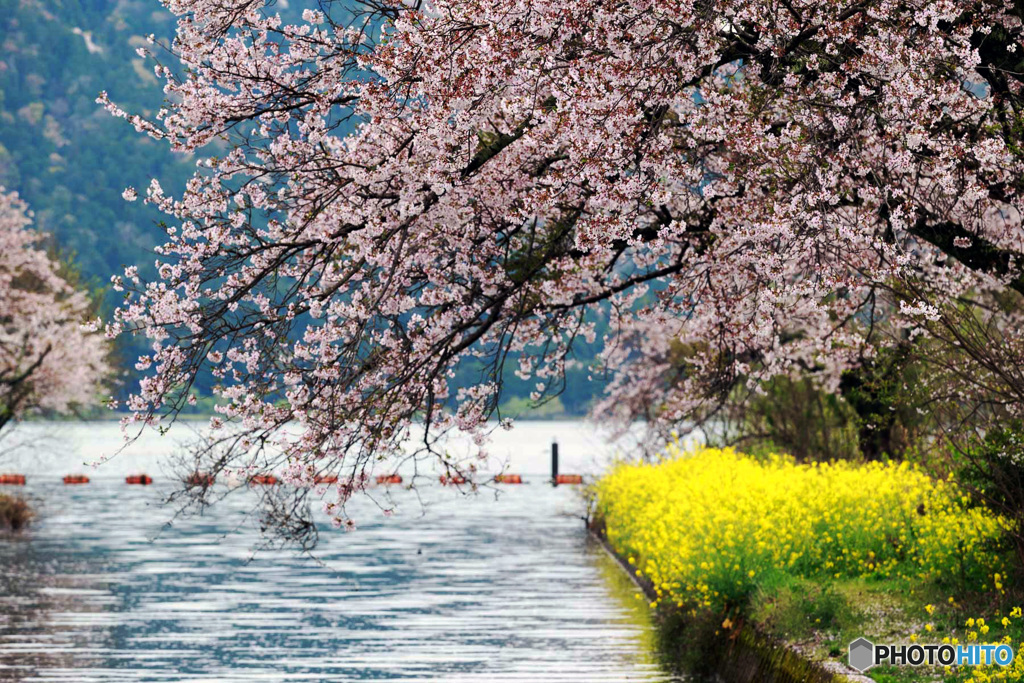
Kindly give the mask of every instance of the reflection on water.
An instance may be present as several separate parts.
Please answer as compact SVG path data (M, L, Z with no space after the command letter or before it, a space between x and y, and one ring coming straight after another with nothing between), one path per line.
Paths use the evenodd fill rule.
M496 501L491 492L470 499L438 486L419 491L427 506L422 507L413 491L394 491L399 512L387 519L367 500L354 512L361 528L355 533L324 529L316 560L277 550L251 554L260 537L247 514L256 494L240 490L203 516L164 526L171 512L159 506L161 487L132 487L109 477L75 488L43 481L24 488L42 512L32 531L21 537L0 537L0 679L35 681L355 681L384 679L466 681L668 681L654 660L651 627L630 590L604 574L616 570L600 548L587 540L580 520L567 514L579 510L578 494L570 487L554 489L539 482L507 489Z

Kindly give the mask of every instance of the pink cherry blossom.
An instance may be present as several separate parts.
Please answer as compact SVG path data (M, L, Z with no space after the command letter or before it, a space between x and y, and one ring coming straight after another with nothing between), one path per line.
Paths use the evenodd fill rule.
M475 433L482 444L499 399L505 366L534 381L538 399L558 393L578 340L590 340L602 315L609 323L601 365L613 377L601 411L629 420L640 415L670 423L707 416L728 391L792 373L810 373L825 388L835 388L841 374L886 342L872 322L933 316L932 295L947 301L986 287L1024 289L1019 269L1021 159L1004 140L1021 104L1017 64L999 46L1020 40L1021 22L1011 5L997 2L681 1L450 0L355 7L323 3L289 24L268 4L246 0L168 0L179 19L172 52L184 68L158 68L169 103L151 119L130 114L101 96L109 111L177 150L198 155L198 170L182 196L173 199L154 181L145 198L172 218L156 281L134 284L108 331L146 334L152 342L152 374L129 403L138 422L176 411L187 401L198 372L213 372L222 427L208 448L216 463L306 464L358 481L382 455L399 457L415 420L429 427L419 451L461 471L431 439L452 426ZM473 357L486 368L471 386L450 386L456 365ZM342 521L344 500L360 485L341 487L331 513Z
M0 341L0 428L36 408L62 412L76 404L86 404L96 401L104 379L109 374L107 345L96 319L90 320L90 300L85 292L74 289L61 275L60 266L43 247L44 236L30 228L31 216L26 205L13 193L6 192L0 187Z

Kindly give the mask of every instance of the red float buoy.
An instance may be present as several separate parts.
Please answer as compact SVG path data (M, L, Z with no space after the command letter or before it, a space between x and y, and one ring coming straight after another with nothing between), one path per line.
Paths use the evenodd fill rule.
M15 474L0 474L0 485L26 485L26 479L25 475Z
M126 477L126 484L133 485L149 485L153 483L153 479L149 476L144 474L138 475L130 475Z
M467 480L463 477L459 475L440 475L440 483L443 485L462 485L467 483Z
M317 475L315 478L315 484L336 484L338 481L338 477L335 475Z
M555 483L559 485L579 485L583 484L583 478L581 475L567 474L561 474L556 477Z
M522 480L521 475L515 474L500 474L495 477L494 481L497 483L512 484L523 484Z
M279 482L275 475L260 474L258 475L254 475L250 480L250 484L263 485L275 485Z
M186 483L190 486L212 486L215 481L215 477L211 474L198 472L194 472L186 478Z
M88 476L82 475L68 475L63 478L63 483L67 485L80 484L87 484L90 480Z
M378 485L382 485L401 484L403 480L401 476L396 474L389 475L379 475L375 478Z

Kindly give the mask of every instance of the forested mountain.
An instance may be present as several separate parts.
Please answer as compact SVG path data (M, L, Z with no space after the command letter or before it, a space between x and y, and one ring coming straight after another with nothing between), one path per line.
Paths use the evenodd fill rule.
M120 196L124 187L143 185L153 176L170 188L180 184L189 172L189 160L173 156L162 144L137 134L122 121L113 119L94 102L102 89L131 109L152 110L161 103L162 93L154 75L135 51L148 33L171 34L173 19L158 3L139 0L3 0L0 5L0 183L19 192L35 210L37 227L54 235L63 249L71 251L85 274L103 283L125 264L152 265L151 249L161 237L157 214L140 204L127 204Z
M105 90L122 108L147 115L159 107L164 94L152 70L153 64L135 54L150 33L167 40L174 34L174 17L155 0L0 0L0 185L18 191L34 210L36 226L54 236L61 250L72 256L86 279L99 288L128 264L137 264L143 272L152 272L154 257L151 249L162 241L161 215L140 202L126 203L120 195L126 187L144 188L152 177L158 177L165 189L176 193L195 166L190 158L170 153L166 145L135 132L125 121L114 119L95 102L98 94ZM584 366L571 370L566 391L548 412L583 413L601 383L587 381L588 369ZM505 373L512 412L522 412L535 383L516 380L510 366ZM134 350L121 347L121 362L127 375L133 373ZM116 292L106 291L104 308L108 314L117 303ZM479 373L481 368L464 365L459 374L466 379ZM594 347L578 350L583 363L593 358Z

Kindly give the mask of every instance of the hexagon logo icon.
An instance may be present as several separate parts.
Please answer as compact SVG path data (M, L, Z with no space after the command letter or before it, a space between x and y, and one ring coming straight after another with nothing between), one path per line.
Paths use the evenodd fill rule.
M849 644L849 665L857 671L862 673L874 665L874 644L862 637Z

